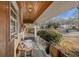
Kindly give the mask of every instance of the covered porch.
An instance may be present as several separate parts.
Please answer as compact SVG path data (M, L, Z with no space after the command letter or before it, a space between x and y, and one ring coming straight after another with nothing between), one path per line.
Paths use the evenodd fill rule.
M61 1L63 2L57 1L59 2L53 1L19 1L21 2L17 1L13 2L7 1L9 2L0 2L0 19L1 17L0 21L1 20L0 24L2 25L0 25L2 29L1 28L0 36L1 34L0 41L0 56L10 56L14 57L12 56L17 57L59 57L66 56L64 57L71 56L77 56L73 54L74 55L69 55L64 52L59 46L54 46L54 44L51 44L39 36L37 34L38 31L42 30L46 30L45 28L41 28L42 26L46 27L43 25L46 25L46 22L56 16L63 13L64 12L71 9L79 7L78 6L78 4L79 2L69 2Z

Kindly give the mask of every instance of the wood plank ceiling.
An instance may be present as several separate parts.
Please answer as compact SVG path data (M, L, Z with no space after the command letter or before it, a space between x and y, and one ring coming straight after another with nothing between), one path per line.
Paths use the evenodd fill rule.
M24 2L19 2L20 5L22 3L24 8L23 9L23 22L26 23L32 23L45 11L52 2L53 1L22 1Z

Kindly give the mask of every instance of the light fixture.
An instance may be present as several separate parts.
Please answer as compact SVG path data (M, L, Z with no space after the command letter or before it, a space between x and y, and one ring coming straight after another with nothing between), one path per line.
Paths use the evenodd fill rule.
M29 9L29 12L33 11L32 10L31 6Z
M30 4L28 7L28 11L31 12L32 12L32 7L34 7Z

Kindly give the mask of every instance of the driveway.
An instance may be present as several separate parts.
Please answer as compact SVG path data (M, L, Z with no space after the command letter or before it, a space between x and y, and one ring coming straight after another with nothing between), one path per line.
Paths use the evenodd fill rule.
M74 31L67 33L61 35L63 35L63 39L60 43L60 47L61 46L63 51L70 56L79 56L79 31Z

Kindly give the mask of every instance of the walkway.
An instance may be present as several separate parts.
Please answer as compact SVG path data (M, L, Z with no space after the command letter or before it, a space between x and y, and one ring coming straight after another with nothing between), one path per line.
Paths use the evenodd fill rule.
M36 43L35 41L33 45L34 46L33 49L33 57L47 57L47 55L44 50L39 47Z
M28 56L25 57L46 57L47 55L44 50L39 47L34 39L34 37L26 37L24 41L25 42L28 40L33 40L29 43L32 44L32 54ZM27 42L26 45L28 44Z

